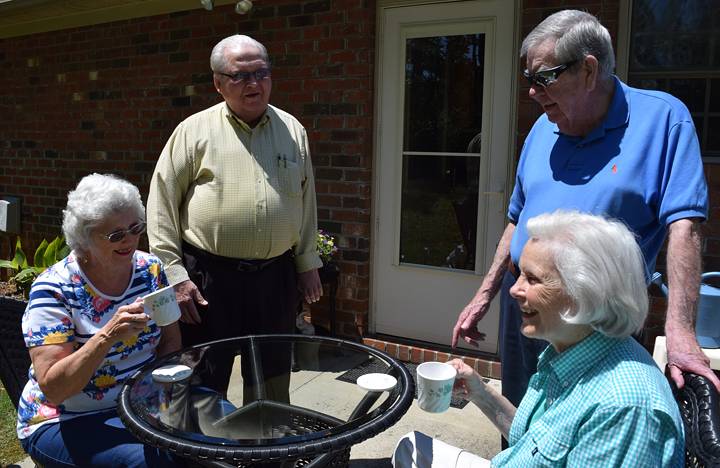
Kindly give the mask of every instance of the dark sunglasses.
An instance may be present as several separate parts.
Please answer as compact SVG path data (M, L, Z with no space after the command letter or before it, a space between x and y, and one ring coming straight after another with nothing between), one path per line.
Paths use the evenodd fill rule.
M534 85L546 88L555 82L562 73L578 62L576 60L548 69L538 71L534 73L530 73L527 69L523 71L523 76L527 79L530 86Z
M138 222L125 229L118 230L108 234L104 236L108 241L112 243L116 243L121 241L125 238L128 233L136 236L141 234L145 232L146 228L146 222Z
M260 81L265 79L271 76L270 69L268 68L261 68L251 72L246 72L240 71L233 74L224 73L220 72L214 72L220 75L228 77L235 83L247 83L251 82L251 78L255 81Z

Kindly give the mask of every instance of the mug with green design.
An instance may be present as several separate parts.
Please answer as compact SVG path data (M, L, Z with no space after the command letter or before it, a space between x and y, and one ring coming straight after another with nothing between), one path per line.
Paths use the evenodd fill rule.
M158 326L166 326L178 320L181 314L176 298L173 286L167 286L143 297L144 311Z
M426 362L421 364L417 368L418 400L418 406L425 411L433 413L438 413L446 411L450 405L452 395L452 391L457 372L455 368L450 364L438 362Z

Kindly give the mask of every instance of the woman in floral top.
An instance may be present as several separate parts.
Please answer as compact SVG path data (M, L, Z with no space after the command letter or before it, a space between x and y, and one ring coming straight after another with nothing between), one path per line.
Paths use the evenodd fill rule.
M145 212L138 189L127 181L108 175L93 174L83 178L75 189L69 193L63 220L63 231L68 244L73 249L70 255L41 274L33 284L28 305L22 320L22 328L32 363L18 409L17 433L25 450L43 467L68 466L118 467L177 466L178 462L167 453L145 446L126 431L116 412L116 400L123 382L138 369L157 357L181 348L178 322L161 328L143 312L142 297L168 284L159 259L137 249L140 235L145 231Z

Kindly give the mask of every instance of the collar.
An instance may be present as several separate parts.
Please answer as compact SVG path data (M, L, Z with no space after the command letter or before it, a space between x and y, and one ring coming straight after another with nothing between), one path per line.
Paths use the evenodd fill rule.
M268 124L270 121L271 106L269 105L265 112L258 123L254 128L250 127L250 126L236 115L230 108L226 101L224 104L224 109L225 117L231 122L233 122L239 126L243 130L249 133L251 133L255 127L256 128L262 127Z
M610 349L618 345L623 340L607 336L599 332L595 331L562 353L558 353L552 346L548 346L541 354L538 361L538 372L554 373L558 383L564 388L574 385L585 373L597 364L599 358L607 355Z

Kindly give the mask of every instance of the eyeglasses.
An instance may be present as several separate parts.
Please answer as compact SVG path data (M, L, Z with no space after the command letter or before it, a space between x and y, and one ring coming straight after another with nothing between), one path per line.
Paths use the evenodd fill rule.
M254 71L249 72L245 72L241 71L231 74L220 72L214 72L220 75L228 77L232 80L233 83L247 83L251 82L251 79L258 82L267 78L271 76L270 68L261 68Z
M523 75L529 82L530 86L535 85L545 88L553 84L561 74L575 64L577 60L569 62L549 69L538 71L534 73L530 73L527 69L523 71Z
M146 222L139 222L130 226L126 229L117 230L104 236L108 241L112 243L116 243L121 241L125 238L128 233L137 236L145 232L146 228Z

